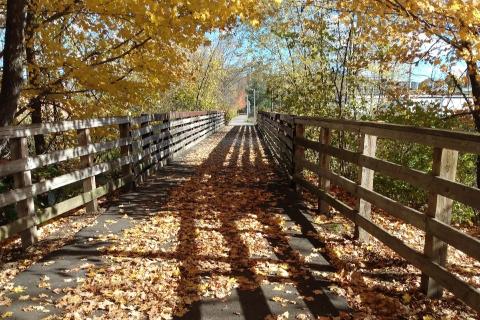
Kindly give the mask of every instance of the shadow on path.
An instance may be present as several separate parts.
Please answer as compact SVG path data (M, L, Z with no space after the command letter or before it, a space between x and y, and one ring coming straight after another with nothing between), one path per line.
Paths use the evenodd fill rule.
M164 263L170 264L166 274L154 274L150 280L139 279L137 286L155 284L154 290L144 287L144 301L151 309L140 311L149 314L158 301L158 308L164 309L161 299L172 299L170 313L178 319L237 319L260 320L272 314L280 315L288 312L291 318L301 315L313 319L319 316L334 316L347 308L345 301L327 292L328 283L316 271L333 271L327 261L315 250L323 245L308 233L314 230L296 194L288 187L289 183L272 165L271 157L254 126L235 126L200 143L195 150L210 150L202 164L195 165L181 159L162 169L135 192L122 195L100 216L97 223L80 231L70 243L16 277L14 286L24 286L26 290L22 295L33 297L44 296L34 304L45 306L52 314L64 312L54 307L55 301L65 293L61 289L73 287L76 295L84 297L93 295L94 306L89 315L133 314L142 308L130 302L132 310L123 311L118 299L109 296L111 291L122 289L122 294L128 295L124 287L133 272L151 273L148 269L140 271L145 265L157 268ZM37 310L24 311L33 304L32 299L20 300L19 294L11 293L12 306L0 306L0 312L13 311L17 319L35 319L46 316ZM120 273L120 285L96 281L95 277L107 268L121 268L125 263L131 268ZM87 310L82 300L69 305L69 309ZM150 228L142 240L131 238L146 227ZM100 309L97 305L106 300L113 303L113 307ZM160 295L154 291L163 286L169 294ZM48 287L38 285L46 275ZM171 227L161 225L161 221L171 221ZM218 142L217 146L208 149L206 145ZM75 284L76 278L88 278ZM113 274L102 276L108 280Z

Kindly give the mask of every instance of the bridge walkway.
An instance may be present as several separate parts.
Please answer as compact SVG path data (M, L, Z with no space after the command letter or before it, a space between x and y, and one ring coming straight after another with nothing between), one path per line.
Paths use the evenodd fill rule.
M0 314L10 313L14 319L65 318L84 318L96 316L107 318L206 319L315 319L319 316L335 316L348 309L345 300L328 291L330 285L321 274L335 271L321 254L322 244L315 236L315 230L307 210L290 186L287 178L277 171L256 128L236 118L235 126L228 126L204 140L194 148L175 159L134 191L120 195L117 199L109 202L108 207L91 225L81 230L65 246L51 253L16 276L6 297L10 302L0 307Z

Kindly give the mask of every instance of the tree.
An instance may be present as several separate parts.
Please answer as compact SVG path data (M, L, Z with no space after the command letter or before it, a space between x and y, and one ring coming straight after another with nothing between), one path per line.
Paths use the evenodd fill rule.
M239 59L240 55L237 51L236 40L234 36L224 34L220 34L211 45L205 46L201 46L197 51L193 52L188 55L188 62L184 65L190 77L184 79L170 88L166 93L164 98L160 104L169 110L186 110L193 109L200 110L211 109L228 111L229 115L234 115L239 106L243 106L245 102L245 98L243 94L245 90L244 80L249 69L249 63L244 64Z
M372 42L389 48L385 58L401 62L412 63L419 60L425 60L435 65L440 65L445 72L454 64L463 61L466 66L466 73L470 83L473 99L473 103L466 102L476 130L480 133L480 44L478 40L480 36L480 8L477 0L450 0L446 1L428 0L387 0L383 1L371 0L362 1L346 0L337 0L337 7L342 13L342 17L349 17L353 12L360 17L357 21L371 31L363 40L367 42ZM480 188L480 155L477 159L477 184Z
M5 88L2 92L2 103L0 111L3 126L11 124L15 117L18 122L28 120L35 123L73 117L77 118L109 115L134 114L156 110L162 93L172 84L188 76L185 66L190 53L207 42L205 35L208 31L229 29L240 21L259 21L262 11L262 5L250 0L240 2L227 0L212 3L199 0L185 2L173 0L161 2L154 0L117 0L109 1L93 0L83 1L75 0L47 1L31 0L27 6L26 1L8 1L8 10L3 80ZM36 137L35 141L37 153L45 152L47 142L41 137ZM26 76L26 85L22 87L22 75ZM18 103L21 96L23 104Z
M5 43L3 51L3 72L0 93L0 127L11 124L18 106L23 80L22 76L23 68L24 34L27 4L27 0L8 0L7 3L5 33ZM5 146L7 141L3 141L0 145L0 152Z

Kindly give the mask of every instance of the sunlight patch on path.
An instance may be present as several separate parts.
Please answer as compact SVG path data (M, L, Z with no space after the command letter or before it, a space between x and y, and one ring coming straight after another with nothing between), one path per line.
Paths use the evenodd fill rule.
M174 318L193 319L227 319L241 315L246 319L263 319L269 315L290 312L292 318L315 319L318 314L327 315L336 314L336 310L325 297L321 282L316 283L304 257L292 245L292 220L284 210L291 205L285 198L285 183L272 166L254 127L229 127L221 130L175 161L177 182L168 187L168 193L160 201L158 192L166 187L154 178L146 182L145 187L123 196L124 201L130 199L135 206L121 204L118 208L129 219L135 215L141 215L129 228L114 230L115 223L106 223L106 232L99 235L93 242L101 240L106 242L92 250L101 258L101 262L84 266L84 278L58 290L63 296L54 303L64 314L57 318L76 319L170 319ZM308 255L314 250L310 244L301 248ZM189 170L189 175L178 174L183 170ZM294 239L302 239L301 232Z

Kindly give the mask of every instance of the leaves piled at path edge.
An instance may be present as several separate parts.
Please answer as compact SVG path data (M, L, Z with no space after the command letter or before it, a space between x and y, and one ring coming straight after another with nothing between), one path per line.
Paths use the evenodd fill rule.
M274 177L273 170L264 158L265 154L255 134L247 135L242 134L242 138L234 137L234 143L221 143L214 147L224 136L219 134L208 147L188 155L187 164L201 163L193 177L182 185L173 189L165 205L160 206L153 217L129 229L112 239L113 244L103 249L103 254L108 260L104 267L92 267L88 272L85 280L80 287L71 289L56 305L65 310L67 318L83 318L100 314L108 318L160 318L167 319L185 314L190 304L204 297L224 298L236 287L252 289L257 287L271 275L291 283L296 276L302 276L301 268L291 266L292 261L298 264L298 256L287 257L284 261L271 259L273 252L284 252L287 245L282 239L281 230L282 218L271 212L261 210L268 202L274 201L272 194L265 192L264 185Z
M324 254L329 257L330 261L338 271L334 273L322 273L323 277L337 283L337 287L331 288L334 293L347 299L349 306L355 311L355 317L362 319L421 319L425 320L446 319L476 319L480 316L472 309L453 296L450 292L446 291L442 299L429 299L420 290L420 278L421 272L403 259L397 254L379 241L373 238L370 243L362 243L352 240L353 230L353 223L338 213L330 217L319 215L314 218L315 225L318 233L313 235L325 244ZM420 252L423 250L424 237L421 233L413 227L387 215L377 208L373 209L373 218L377 224ZM480 289L480 271L478 262L453 248L449 248L450 252L447 267L473 286ZM337 187L332 187L332 194L354 207L355 199ZM312 212L316 211L316 200L309 197Z

